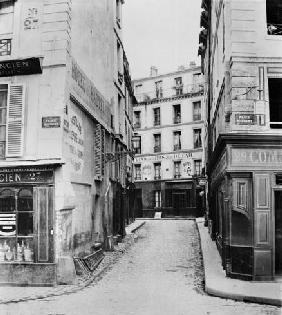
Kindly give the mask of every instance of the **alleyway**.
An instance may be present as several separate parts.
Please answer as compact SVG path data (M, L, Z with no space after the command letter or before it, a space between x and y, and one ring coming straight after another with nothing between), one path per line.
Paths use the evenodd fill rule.
M5 305L0 305L0 315L80 315L84 314L107 315L196 315L208 314L212 315L221 314L255 315L264 314L281 314L280 309L275 307L255 304L247 304L208 296L204 294L201 287L203 278L198 235L194 221L190 220L169 220L148 221L138 232L139 240L100 281L79 292L50 299Z

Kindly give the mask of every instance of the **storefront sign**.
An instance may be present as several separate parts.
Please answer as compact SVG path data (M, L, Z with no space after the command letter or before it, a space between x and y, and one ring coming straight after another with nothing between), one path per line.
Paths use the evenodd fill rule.
M27 59L3 61L0 62L0 77L14 76L21 75L41 74L42 73L42 69L40 61L40 58L29 58Z
M12 171L4 172L0 171L0 184L24 183L48 182L52 182L53 178L53 172L51 171L37 171L39 170L31 171L14 171L10 170Z
M252 125L256 124L256 115L252 114L235 114L235 123L239 125Z
M256 149L246 148L242 149L232 148L231 151L231 165L234 166L245 166L264 165L271 166L275 165L276 166L281 166L282 160L282 149Z
M42 128L59 128L61 124L61 120L60 116L50 116L48 117L42 117Z
M154 161L169 160L173 160L190 158L192 157L192 153L190 152L188 153L176 153L166 154L156 155L146 156L136 157L134 160L135 163L147 161Z

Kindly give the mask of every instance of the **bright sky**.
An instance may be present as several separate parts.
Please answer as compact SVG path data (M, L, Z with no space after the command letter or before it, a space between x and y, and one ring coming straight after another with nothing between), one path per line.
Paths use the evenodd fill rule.
M130 64L131 73L133 79L149 76L150 66L156 66L161 74L177 70L178 66L183 65L188 66L191 61L196 61L198 65L200 61L197 55L198 51L198 38L200 27L201 0L125 0L123 7L123 39L126 53Z

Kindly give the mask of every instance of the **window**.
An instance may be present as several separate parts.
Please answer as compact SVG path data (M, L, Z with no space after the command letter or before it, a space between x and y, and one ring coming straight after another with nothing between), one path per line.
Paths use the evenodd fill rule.
M3 34L13 34L14 18L14 1L4 1L6 2L0 1L0 29L1 29Z
M134 152L137 154L141 154L141 136L134 136L132 139Z
M183 88L182 77L178 77L174 79L175 81L176 96L177 95L182 95L183 93Z
M141 126L141 118L140 120L141 116L141 112L139 111L134 111L134 128L140 128Z
M140 102L144 101L144 100L143 96L141 92L142 86L142 84L139 84L135 86L135 93L137 101Z
M154 175L155 173L154 178L156 180L161 179L161 163L155 163L154 166Z
M201 73L197 73L193 74L193 82L192 93L197 93L202 89L201 80Z
M161 134L154 134L154 150L155 154L157 152L161 152Z
M199 176L201 175L202 165L202 161L200 160L194 160L194 175Z
M181 105L179 104L177 105L173 105L174 119L174 124L178 124L181 123Z
M161 206L161 191L155 191L155 206L156 208L160 208Z
M34 232L33 219L34 216L33 211L33 188L28 187L24 188L4 188L0 190L0 245L5 253L5 257L6 261L16 261L20 262L24 260L27 261L33 261L33 236Z
M270 128L282 128L282 97L281 93L282 87L282 78L269 78L268 80L269 92L269 103L270 109L269 107L270 113Z
M173 138L174 145L174 151L181 150L181 131L175 131L173 134L173 135L174 140Z
M156 126L160 125L160 108L158 107L159 108L155 108L153 109L154 119L154 126Z
M135 180L141 180L141 166L140 164L136 164L135 166L134 164L135 172Z
M175 161L174 164L174 178L180 178L181 176L181 161Z
M266 0L266 5L267 25L267 31L269 35L282 35L282 4L281 0Z
M156 83L155 81L156 94L156 98L162 98L163 96L162 81L157 81Z
M201 120L201 101L196 101L198 102L193 102L193 121L196 121Z
M200 148L202 147L201 134L201 129L194 129L194 148Z

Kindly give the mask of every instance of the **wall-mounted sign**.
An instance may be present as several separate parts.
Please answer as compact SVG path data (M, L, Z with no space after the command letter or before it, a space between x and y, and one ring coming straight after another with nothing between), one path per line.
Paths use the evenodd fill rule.
M239 125L252 125L256 124L256 115L254 114L235 114L235 123Z
M153 155L145 156L135 157L134 162L152 161L170 160L179 159L185 159L190 158L192 157L192 153L190 152L186 153L173 153L167 154Z
M35 58L22 59L5 61L1 61L0 64L0 77L4 77L22 75L40 74L42 73L42 69L40 61L40 58L37 58L33 57Z
M15 171L11 170L7 172L4 172L0 171L0 184L5 184L10 183L8 184L19 183L26 183L47 182L52 182L53 178L53 171L41 171L37 170L31 171Z
M61 117L59 116L49 116L47 117L42 117L42 128L59 128L61 125Z

